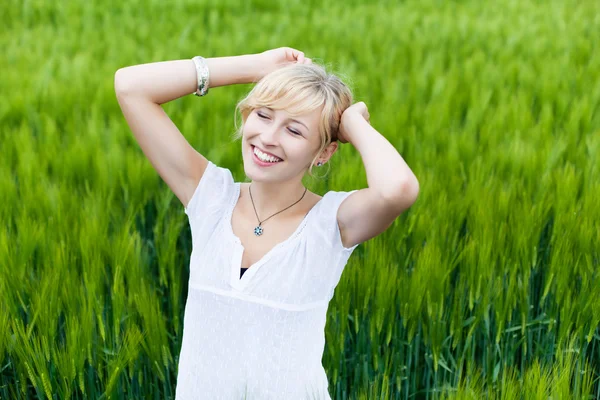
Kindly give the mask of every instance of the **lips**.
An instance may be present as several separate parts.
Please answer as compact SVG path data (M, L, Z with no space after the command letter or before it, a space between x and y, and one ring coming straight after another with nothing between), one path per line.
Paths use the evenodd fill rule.
M258 146L251 145L252 152L254 149L254 147L256 147L262 152L265 154L278 158L278 159L283 161L283 158L280 157L271 153L267 152L262 149L257 147Z

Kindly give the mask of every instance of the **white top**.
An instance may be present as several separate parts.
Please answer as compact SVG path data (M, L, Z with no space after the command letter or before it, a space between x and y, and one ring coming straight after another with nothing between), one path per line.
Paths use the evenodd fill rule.
M185 211L189 219L193 244L190 262L189 290L185 310L183 336L177 375L176 400L220 399L227 400L247 398L264 400L329 399L327 377L321 362L325 341L324 332L327 308L349 257L357 245L345 249L342 243L336 216L339 205L351 192L327 192L307 214L294 233L267 253L240 277L241 261L244 248L232 229L231 216L239 197L240 183L234 182L231 172L210 162Z

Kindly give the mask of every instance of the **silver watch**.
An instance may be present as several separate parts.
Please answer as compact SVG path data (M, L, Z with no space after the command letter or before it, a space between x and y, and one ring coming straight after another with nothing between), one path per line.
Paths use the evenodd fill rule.
M196 56L192 58L192 60L196 66L197 78L197 89L194 93L194 95L199 96L204 96L208 93L209 87L208 88L209 76L209 69L206 62L204 58L200 56Z

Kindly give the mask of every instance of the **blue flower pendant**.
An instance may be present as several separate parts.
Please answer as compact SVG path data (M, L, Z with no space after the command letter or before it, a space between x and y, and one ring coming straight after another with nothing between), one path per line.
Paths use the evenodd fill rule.
M254 228L254 233L257 237L258 236L262 235L263 231L262 227L259 225Z

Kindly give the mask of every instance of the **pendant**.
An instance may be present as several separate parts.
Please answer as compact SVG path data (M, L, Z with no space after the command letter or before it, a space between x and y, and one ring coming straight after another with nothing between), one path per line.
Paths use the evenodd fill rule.
M258 236L262 235L263 231L262 227L259 225L254 228L254 233L257 237Z

